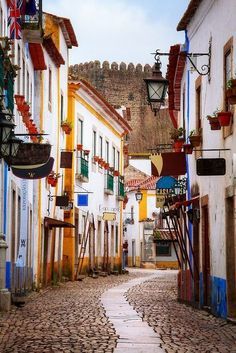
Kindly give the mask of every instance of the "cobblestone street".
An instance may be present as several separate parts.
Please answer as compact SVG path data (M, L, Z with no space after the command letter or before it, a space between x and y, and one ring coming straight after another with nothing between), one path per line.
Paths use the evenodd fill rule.
M232 353L236 352L236 326L226 323L223 319L216 318L206 312L193 309L176 301L176 271L157 271L135 270L131 269L129 275L101 277L97 279L86 278L81 282L70 282L51 288L43 290L39 293L32 293L23 308L17 308L13 306L10 313L0 315L0 353L40 353L61 352L68 353L113 352L118 343L118 336L105 311L101 304L101 295L108 289L136 278L149 276L155 274L156 278L152 277L146 281L129 289L125 295L131 305L155 331L161 340L161 348L168 353L192 353L199 352L204 353L209 352ZM150 353L148 349L142 352Z
M144 319L160 336L163 342L162 347L168 353L193 353L197 352L206 353L214 353L218 352L223 353L236 353L236 325L229 324L225 321L219 318L213 316L204 311L200 311L191 307L181 304L176 301L177 292L176 281L176 271L158 271L157 278L150 280L140 285L134 287L128 291L127 297L131 305L134 306L137 312L141 313Z

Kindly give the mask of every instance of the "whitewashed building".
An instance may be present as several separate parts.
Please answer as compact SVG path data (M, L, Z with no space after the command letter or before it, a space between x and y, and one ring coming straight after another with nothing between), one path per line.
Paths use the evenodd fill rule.
M199 197L199 203L193 208L200 209L200 222L195 223L192 227L192 241L200 279L194 276L193 287L187 300L197 303L202 307L209 307L214 314L224 317L236 318L236 268L235 237L236 233L235 212L235 177L236 130L235 121L235 106L227 97L227 91L229 80L235 77L235 71L236 55L235 51L236 41L236 26L235 22L236 4L235 0L208 0L202 1L192 0L178 25L177 30L184 30L186 34L185 50L189 53L200 53L209 55L199 55L195 61L195 65L199 71L194 70L193 66L187 58L181 85L181 93L175 92L181 96L180 126L185 126L187 137L192 129L201 136L201 143L196 149L200 150L188 156L188 172L189 184L188 193L189 199ZM217 175L217 160L213 163L212 175L201 176L197 175L196 159L201 158L225 158L227 172ZM229 125L212 130L207 116L212 116L216 109L232 113ZM202 65L208 65L209 72L207 75L207 69ZM193 285L185 283L189 288ZM206 166L210 167L209 159ZM209 174L209 169L204 172Z

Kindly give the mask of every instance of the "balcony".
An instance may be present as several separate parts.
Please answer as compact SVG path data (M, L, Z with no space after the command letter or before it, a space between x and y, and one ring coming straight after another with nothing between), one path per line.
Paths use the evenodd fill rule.
M32 43L42 42L42 0L35 0L34 6L32 6L29 10L26 5L25 8L25 14L21 15L21 27L23 35L27 42Z
M81 182L88 182L89 180L89 173L88 160L82 157L77 157L77 164L76 175L75 175L77 179Z
M124 189L124 185L123 178L119 177L118 182L118 189L117 200L120 201L124 201L125 194Z
M114 176L108 172L105 176L105 186L104 190L105 194L109 195L113 195L114 193Z

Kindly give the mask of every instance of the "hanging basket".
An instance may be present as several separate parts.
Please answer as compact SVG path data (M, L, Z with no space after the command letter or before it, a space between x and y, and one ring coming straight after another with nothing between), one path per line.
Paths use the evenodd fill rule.
M15 102L17 106L17 107L19 110L21 106L22 107L25 101L25 99L23 95L15 95L14 98L15 98Z
M219 112L217 115L219 123L221 127L228 126L230 125L232 113L228 111L224 112Z
M207 117L207 118L209 122L211 129L212 130L220 130L221 128L221 126L219 122L218 117L210 116Z
M73 130L72 129L69 125L65 124L63 124L61 125L63 132L64 130L65 134L71 134L69 133Z
M184 142L184 138L179 138L181 139L176 139L174 142L173 147L175 152L181 152Z
M189 140L191 144L193 147L197 147L200 146L200 145L202 141L202 136L200 135L191 135L193 136L189 136Z
M19 147L19 149L16 156L15 157L11 157L5 158L8 164L11 165L23 166L32 165L39 165L47 162L50 158L51 146L50 144L30 143L21 143Z
M184 144L183 145L183 149L185 154L192 154L193 150L193 148L192 144L186 144L188 143Z

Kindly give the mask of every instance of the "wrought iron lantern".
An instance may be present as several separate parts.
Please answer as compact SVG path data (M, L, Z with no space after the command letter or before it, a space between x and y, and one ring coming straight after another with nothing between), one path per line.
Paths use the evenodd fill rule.
M144 79L144 80L146 84L148 97L148 102L150 103L152 111L153 111L155 116L160 109L161 105L165 103L165 99L168 85L168 80L162 77L161 66L162 66L159 55L158 51L157 50L154 57L156 61L152 73L152 77Z
M12 114L5 113L2 111L0 111L0 145L7 143L8 139L9 139L12 131L15 126L11 119L12 119ZM7 118L8 116L8 120Z
M7 142L1 144L1 155L4 157L15 157L17 154L20 145L23 141L16 137L12 134L11 133L9 140L8 138Z
M139 186L138 189L136 193L135 194L136 201L141 202L143 197L142 191L141 193Z

